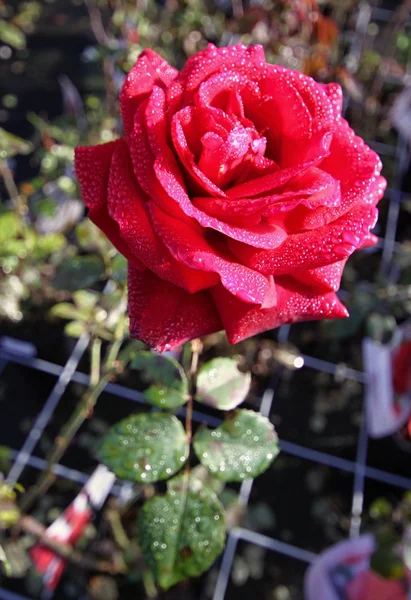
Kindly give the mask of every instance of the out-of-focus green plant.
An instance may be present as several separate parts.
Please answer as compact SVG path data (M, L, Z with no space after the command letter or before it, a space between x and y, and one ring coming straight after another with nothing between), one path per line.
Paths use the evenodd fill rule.
M384 497L378 498L372 503L368 511L369 519L367 526L374 534L376 538L376 549L371 558L371 568L384 577L390 579L399 579L406 578L407 570L411 568L410 555L411 509L411 494L407 491L400 502L396 506Z
M46 283L51 269L61 260L67 245L67 240L62 234L52 233L41 235L31 226L27 226L19 215L11 211L0 212L0 267L3 273L0 283L0 314L15 321L21 320L23 316L22 307L22 302L35 298L36 294L43 296Z
M20 511L17 505L17 498L16 489L21 492L22 488L18 485L11 487L3 481L3 477L0 475L0 530L9 528L19 521Z

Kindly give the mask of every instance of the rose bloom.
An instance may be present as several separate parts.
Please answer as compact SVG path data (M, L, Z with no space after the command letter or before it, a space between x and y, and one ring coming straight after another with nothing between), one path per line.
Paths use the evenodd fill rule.
M375 238L370 232L377 219L376 205L385 189L379 157L355 134L341 116L342 94L338 84L321 85L306 75L266 63L261 46L217 48L212 45L191 57L180 73L150 49L143 52L127 77L119 97L125 136L104 145L76 148L76 170L89 216L128 260L130 333L158 350L167 350L194 337L225 329L230 342L235 343L254 334L295 321L344 317L349 314L336 296L346 259L357 249L374 244Z

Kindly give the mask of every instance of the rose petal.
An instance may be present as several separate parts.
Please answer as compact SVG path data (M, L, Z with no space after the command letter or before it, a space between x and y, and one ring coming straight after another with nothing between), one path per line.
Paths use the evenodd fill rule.
M324 157L317 158L291 167L278 170L275 172L253 179L241 184L232 187L226 191L228 197L241 199L247 197L253 197L264 194L274 190L279 187L283 186L294 179L305 174L311 168L315 166L322 161Z
M340 85L336 83L330 83L328 84L324 84L323 87L330 101L336 121L340 121L343 105L343 94L342 89Z
M308 270L304 269L294 271L290 274L294 280L299 281L311 289L322 292L333 291L335 292L339 290L343 271L347 258L341 261L315 269Z
M287 214L283 226L290 233L297 233L301 231L313 229L320 227L324 224L323 219L316 215L324 214L324 209L340 207L341 201L341 193L340 184L337 180L333 179L329 186L315 192L303 199L293 211ZM268 219L270 209L264 212L264 216ZM274 211L273 216L275 220L276 215Z
M222 189L213 183L196 164L194 156L187 142L185 135L184 128L193 124L195 117L195 109L192 107L188 107L180 111L173 117L171 124L171 133L173 142L178 155L185 168L193 181L196 185L198 190L202 190L211 195L226 196ZM198 131L198 126L194 126L196 127Z
M377 243L378 245L379 240L377 236L371 233L363 240L362 246L361 244L361 249L369 248L375 246Z
M334 134L329 156L318 166L340 182L342 195L340 206L320 209L311 215L311 227L322 225L333 221L359 202L376 205L383 195L386 187L386 181L380 174L382 166L379 156L365 144L363 140L356 135L345 120L341 118L340 122Z
M344 190L344 185L350 186L353 181L359 182L366 179L379 175L382 167L381 161L378 155L371 149L367 145L362 138L358 137L348 124L346 120L342 118L334 134L329 156L322 162L320 168L324 170L340 181Z
M143 269L145 268L138 259L134 257L130 249L121 236L118 224L110 218L107 203L107 188L110 166L113 154L122 142L118 140L104 145L76 147L75 152L75 169L80 184L83 201L89 210L88 216L107 236L113 244L128 260L132 261L135 267Z
M135 180L126 140L119 140L112 158L108 188L108 203L110 215L119 225L122 237L130 248L132 255L137 257L158 276L179 286L193 293L214 285L218 282L218 277L208 273L202 274L190 268L174 259L158 235L154 232L148 212L148 206L149 200L139 188Z
M196 208L191 201L184 187L177 179L175 175L175 166L166 151L162 156L158 157L154 165L154 169L158 179L171 198L177 202L187 216L193 217L204 227L208 227L220 232L233 239L250 244L256 248L275 248L281 244L286 236L285 231L278 226L262 223L256 226L245 227L236 227L223 222L210 216Z
M224 112L223 110L211 107L204 108L200 107L189 106L182 109L176 113L175 118L178 118L183 128L184 133L189 149L194 155L197 163L200 158L203 146L202 141L203 137L212 132L218 135L221 139L225 140L236 122L234 118Z
M130 331L132 336L142 340L158 351L166 351L196 337L208 334L222 329L221 321L209 292L205 291L189 294L181 288L163 280L148 270L141 272L130 266L128 275Z
M266 296L269 286L267 278L256 272L241 265L227 257L208 243L204 237L204 232L195 221L190 225L182 222L165 213L156 205L152 202L150 209L154 226L157 234L177 260L190 267L206 273L217 273L221 279L223 286L233 294L239 297L245 302L261 304Z
M166 60L151 49L147 47L140 56L145 56L149 61L156 72L158 76L167 88L178 75L179 71L169 64Z
M145 121L145 116L148 100L142 102L137 111L133 130L128 138L129 148L131 158L134 172L139 184L146 194L155 202L168 212L183 220L188 218L183 211L177 202L172 199L158 180L154 171L154 157L149 143ZM182 178L179 167L169 149L165 146L164 151L168 156L173 168L173 176L180 179L178 184L183 185ZM154 133L158 129L154 118L151 122L152 129L151 134L151 144L154 145L156 139Z
M218 71L225 71L235 69L237 73L248 75L252 78L255 73L255 69L263 67L266 63L262 46L258 45L247 47L241 44L217 49L213 44L209 44L207 48L190 57L176 79L170 86L167 96L167 102L169 110L173 114L183 106L191 105L194 93L202 82Z
M305 214L311 215L312 211L320 206L337 206L340 202L340 194L339 183L333 177L317 168L313 167L303 175L287 184L275 194L256 198L233 199L204 197L193 197L193 204L212 216L237 225L254 225L260 223L262 218L274 220L271 222L291 231L305 228ZM298 214L295 210L298 206L304 207ZM289 211L294 211L289 215Z
M161 57L151 50L147 48L139 57L137 61L128 74L122 88L120 96L120 106L125 133L128 135L133 130L134 117L139 104L143 100L150 94L154 85L161 85L168 87L178 74L178 71L171 66Z
M179 158L186 170L191 191L198 195L206 194L211 196L226 197L225 189L233 182L279 170L277 165L263 156L265 145L265 138L261 138L251 123L243 123L235 117L230 117L219 108L210 107L206 108L189 106L179 111L173 118L171 124L172 139Z
M198 91L194 98L196 105L206 108L213 106L238 115L244 119L244 108L241 95L242 90L246 88L248 92L257 95L260 93L258 82L252 80L249 76L240 73L237 70L218 72L211 76L200 84Z
M289 235L283 243L275 250L263 250L232 240L228 242L231 250L243 264L262 273L276 275L286 274L301 268L312 269L336 262L350 256L354 250L360 248L369 235L369 231L375 224L379 212L373 207L358 203L353 209L334 222L322 227L308 231Z
M283 168L291 166L326 155L329 149L335 124L334 110L326 92L323 87L311 78L304 75L279 66L267 65L266 72L262 71L263 77L259 80L260 92L260 98L253 96L248 99L243 95L245 114L267 138L267 156L274 159Z
M223 286L217 286L211 290L230 344L235 343L259 333L278 327L284 324L307 320L314 320L347 317L348 313L334 292L321 294L295 281L291 277L283 276L275 279L276 286L277 302L274 307L267 309L245 303L229 294Z

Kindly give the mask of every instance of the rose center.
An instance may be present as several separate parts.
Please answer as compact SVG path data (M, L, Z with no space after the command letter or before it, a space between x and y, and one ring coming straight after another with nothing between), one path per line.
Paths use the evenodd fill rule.
M198 160L198 166L207 177L222 189L229 187L233 182L243 178L250 166L263 160L266 147L266 139L258 134L254 127L244 127L240 122L236 122L233 128L229 131L213 131L205 133L201 139L201 150Z

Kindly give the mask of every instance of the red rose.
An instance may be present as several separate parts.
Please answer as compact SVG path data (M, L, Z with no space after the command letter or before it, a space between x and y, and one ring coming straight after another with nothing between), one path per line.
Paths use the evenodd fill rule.
M374 243L374 236L370 232L377 219L376 205L385 188L379 157L356 136L341 115L342 92L338 84L321 85L305 75L266 63L262 48L239 46L217 49L212 45L190 58L180 73L151 50L144 51L127 77L120 98L125 137L102 146L77 148L76 169L90 217L129 260L129 310L132 335L163 351L194 337L225 329L230 342L236 342L257 333L289 322L347 316L347 312L336 296L344 264L354 250Z

